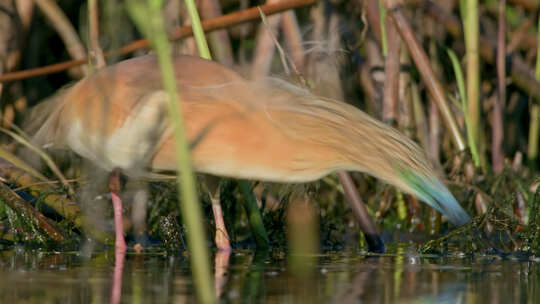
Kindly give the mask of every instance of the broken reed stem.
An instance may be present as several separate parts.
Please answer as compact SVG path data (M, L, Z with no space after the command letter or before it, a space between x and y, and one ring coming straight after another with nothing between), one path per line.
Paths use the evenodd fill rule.
M205 35L197 9L195 2L192 0L185 0L190 19L192 25L193 35L195 39L200 56L205 59L212 60L209 48L206 40L204 35Z
M192 168L188 141L185 135L180 98L178 93L172 61L170 56L171 50L168 38L165 30L163 18L161 14L162 1L156 1L148 0L146 5L136 0L128 0L127 7L133 20L147 37L151 39L152 45L156 52L159 66L162 74L163 84L169 96L169 116L174 128L177 170L179 174L178 185L181 194L180 201L183 221L187 227L188 244L194 284L198 300L203 303L214 303L215 299L209 262L209 256L206 244L207 239L204 232L202 211L198 200L194 174ZM195 7L193 1L190 6Z

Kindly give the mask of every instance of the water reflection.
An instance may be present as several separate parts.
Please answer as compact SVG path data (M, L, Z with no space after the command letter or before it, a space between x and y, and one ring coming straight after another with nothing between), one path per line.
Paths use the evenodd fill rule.
M126 252L127 251L122 248L115 247L115 257L113 275L112 287L110 299L110 304L117 304L121 303L122 284L123 278L123 271Z
M375 257L368 257L358 252L350 251L326 253L311 259L312 270L308 276L295 275L288 266L286 253L276 252L233 251L230 256L215 254L215 287L222 303L244 303L263 302L278 303L311 302L353 303L368 302L384 303L403 302L470 303L474 302L497 303L540 303L538 287L540 277L539 262L505 260L495 257L458 258L454 257L421 256L408 246L399 246L392 250L393 254ZM125 255L115 256L114 251L97 253L88 258L76 252L62 253L32 251L17 249L0 252L0 302L7 303L141 303L190 303L194 301L193 287L190 277L189 261L182 255L169 255L163 252L149 252L138 254L129 252Z

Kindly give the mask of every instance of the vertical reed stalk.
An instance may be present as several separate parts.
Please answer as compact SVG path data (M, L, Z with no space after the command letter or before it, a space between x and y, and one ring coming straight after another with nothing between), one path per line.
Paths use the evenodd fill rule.
M480 105L479 94L480 84L479 55L479 23L478 0L466 0L459 3L466 6L461 11L463 15L466 52L466 76L467 108L466 112L468 124L468 130L471 134L469 138L469 142L472 151L475 144L477 150L481 139L480 128L481 124L480 117ZM484 164L483 153L478 153L479 159L479 163L475 161L475 166L479 167L479 164Z
M232 48L231 43L227 29L222 29L209 34L209 41L210 47L213 51L214 56L217 61L227 66L233 66L234 62L234 57ZM222 10L221 6L220 1L216 0L204 0L200 2L200 8L201 14L203 19L211 19L217 17L222 16Z
M497 97L494 102L493 115L492 144L492 164L494 172L498 173L498 172L502 171L504 165L503 140L504 133L503 122L503 112L506 96L506 48L505 35L506 31L505 14L506 0L499 0L498 17L498 31L497 54L497 68L498 88Z
M90 68L100 69L104 67L106 64L102 50L99 41L99 13L98 0L89 0L87 5L88 5L89 34L90 49L89 54L89 64Z
M287 235L289 247L289 252L288 259L291 272L296 276L303 279L307 279L313 272L313 266L317 258L317 254L319 251L319 226L317 210L313 206L307 195L301 195L300 197L292 198L287 209Z
M252 231L254 237L257 244L257 249L268 248L270 243L264 225L256 199L249 181L245 180L239 180L239 185L241 192L244 197L244 208L246 211L248 217L248 221Z
M385 53L385 80L383 92L383 106L382 115L383 121L389 124L393 124L393 122L397 120L397 109L399 101L400 77L400 58L401 40L399 34L396 29L391 18L385 18L385 31L387 40L386 44L388 48Z
M413 116L415 127L416 133L416 137L424 150L428 150L428 131L425 113L421 100L420 94L418 86L415 81L411 81L411 99L413 107Z
M263 224L262 217L252 191L251 186L247 180L240 180L239 182L241 190L245 193L250 193L246 198L246 202L244 206L248 217L251 229L255 237L258 247L265 248L269 247L269 240ZM199 17L196 6L193 0L185 0L192 24L194 35L200 56L205 59L212 60L210 52Z
M160 69L162 73L163 84L169 95L169 115L174 127L175 135L175 146L177 162L177 167L179 174L178 185L181 195L181 207L183 220L187 227L188 247L190 251L190 258L193 274L194 284L199 301L203 303L214 303L215 301L207 248L205 244L206 239L202 224L202 214L197 195L194 175L192 171L188 140L185 135L181 109L181 105L176 85L172 61L170 56L171 50L165 29L163 18L161 14L162 0L148 0L145 6L142 1L129 0L127 8L132 18L141 30L151 41L152 45L156 52Z
M380 39L382 52L383 53L383 57L386 57L387 53L387 44L386 25L386 21L385 23L386 17L386 11L385 7L381 1L378 1L379 11L379 19L380 23L381 35Z
M535 164L538 154L538 141L540 121L540 107L537 103L533 103L531 107L530 116L530 123L528 143L528 156L529 162ZM537 52L535 72L535 79L540 82L540 18L539 16L538 21L537 36L538 34L537 43Z

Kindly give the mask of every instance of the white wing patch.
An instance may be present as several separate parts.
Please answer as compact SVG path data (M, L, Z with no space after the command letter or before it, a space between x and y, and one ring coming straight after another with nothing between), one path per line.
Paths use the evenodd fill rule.
M162 136L166 126L167 120L167 109L168 95L163 91L158 91L145 96L141 101L136 108L130 111L131 115L127 117L122 126L118 128L109 136L102 136L98 134L89 133L84 130L80 121L75 121L67 133L67 142L71 149L82 156L89 159L97 164L105 170L111 170L115 168L127 169L142 168L146 167Z

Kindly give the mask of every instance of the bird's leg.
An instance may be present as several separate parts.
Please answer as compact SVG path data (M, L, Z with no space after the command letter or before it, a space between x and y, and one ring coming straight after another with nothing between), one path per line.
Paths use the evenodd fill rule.
M223 217L223 213L220 201L220 187L219 178L212 176L205 176L204 183L205 186L210 198L216 227L215 240L216 245L219 250L229 251L231 250L230 239L226 229Z
M122 201L119 194L120 194L122 186L121 177L121 172L116 169L111 172L109 180L109 186L110 194L112 199L114 215L115 237L115 247L117 250L126 251L127 247L124 237L123 220L123 207Z
M212 208L213 213L216 227L215 241L217 246L219 250L230 251L231 249L229 238L225 225L223 217L223 213L222 208L220 202L220 197L219 190L213 195L215 196L211 196Z
M148 239L146 235L147 231L146 226L147 211L148 193L148 189L141 187L136 189L133 197L133 206L131 214L131 218L132 222L133 232L135 236L136 243L134 246L135 252L140 252L144 247L148 245Z

